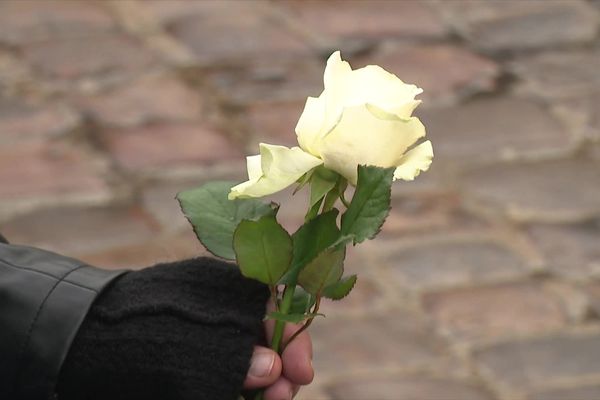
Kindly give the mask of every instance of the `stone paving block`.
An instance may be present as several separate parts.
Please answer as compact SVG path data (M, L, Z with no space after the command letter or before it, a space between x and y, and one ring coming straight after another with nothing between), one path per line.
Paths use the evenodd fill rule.
M292 58L249 60L244 66L221 68L212 70L207 72L207 82L216 92L221 101L235 105L242 105L264 103L268 105L281 102L305 102L308 96L318 97L323 90L323 75L325 60L308 57L301 58Z
M438 288L461 286L510 280L516 278L522 277L530 273L530 268L519 256L503 245L492 241L471 239L461 239L453 240L450 236L449 240L422 240L419 244L410 246L391 245L383 256L385 262L389 267L398 284L402 287L409 290L430 290Z
M139 209L126 207L65 207L43 209L11 220L2 224L2 231L11 243L36 246L67 255L77 255L94 251L108 250L114 247L137 243L150 238L153 234L153 223Z
M600 49L556 51L544 52L531 56L517 58L509 64L509 69L523 81L516 87L523 92L545 98L562 98L584 93L600 90L600 77L597 71L600 64Z
M570 131L583 138L583 142L580 145L580 149L593 155L593 152L594 144L600 142L600 86L597 91L585 92L556 98L551 100L551 109L556 116L563 121ZM593 89L593 84L588 87Z
M453 196L456 192L455 176L456 172L439 163L433 163L425 173L421 173L418 178L411 181L398 180L392 183L392 196L398 198L406 197L433 196ZM436 149L434 148L435 157L437 157Z
M74 110L66 105L57 103L45 104L35 104L39 102L33 102L18 98L14 98L0 97L0 143L9 143L21 140L41 138L54 138L74 131L81 124L81 116Z
M12 95L24 86L31 84L32 80L31 75L31 69L13 54L0 50L0 95Z
M139 269L157 264L163 262L170 262L190 258L210 255L200 244L191 230L187 232L176 234L162 235L150 237L140 243L126 244L124 243L113 246L102 251L91 252L79 255L78 258L87 263L104 268L113 269L126 268Z
M284 145L290 147L298 145L295 129L297 123L304 108L305 102L302 101L288 103L260 104L250 105L246 113L247 128L251 138L249 141L249 148L256 150L259 143L264 142L273 144Z
M158 62L158 56L131 37L116 33L83 38L76 38L31 44L23 49L23 58L45 77L50 80L54 79L62 82L86 78L107 78L116 75L123 75L134 76Z
M600 281L596 280L590 282L585 285L585 292L587 296L590 308L597 317L600 317Z
M568 332L560 334L499 344L478 350L474 355L480 374L493 386L506 393L505 398L515 398L514 393L539 390L561 382L584 382L592 379L597 380L600 376L600 335L596 332Z
M383 306L385 300L382 294L383 290L377 282L377 278L369 274L365 270L374 266L368 265L362 265L362 271L358 271L358 278L354 288L348 296L338 301L323 299L319 312L328 315L337 315L340 313L367 313ZM353 255L347 255L348 264L355 261ZM351 275L351 273L347 272L343 276Z
M600 213L600 162L581 158L531 163L516 163L508 165L498 165L474 170L465 176L463 185L466 192L480 207L500 212L518 221L529 221L540 220L552 222L559 221L575 221L589 218Z
M203 98L197 93L174 76L165 74L155 74L142 77L127 85L91 97L75 98L72 102L81 107L102 125L126 128L148 123L167 121L187 121L196 119L200 116L203 105Z
M12 45L22 45L34 42L54 40L66 37L88 36L106 32L116 28L116 24L109 13L97 4L69 1L49 0L45 1L29 0L3 0L0 4L0 42Z
M169 231L178 231L189 226L188 222L185 218L179 206L176 196L179 192L201 186L198 181L178 181L157 182L146 185L141 193L141 204L153 218L159 222L164 230Z
M74 146L58 142L47 142L40 140L33 140L7 146L0 146L0 204L0 219L11 205L18 208L43 204L51 199L65 201L71 197L83 199L90 201L106 199L111 196L110 189L104 179L107 173L106 164L101 160Z
M277 59L291 54L304 55L310 53L310 49L301 37L285 27L284 23L273 18L265 11L264 7L244 5L240 9L240 4L233 2L221 2L220 6L208 8L206 13L188 16L175 21L167 28L170 33L190 48L197 58L198 62L203 65L218 63L231 62L243 64L247 63L249 58L258 58L267 57Z
M457 289L425 294L422 299L423 306L435 319L443 332L455 338L469 342L481 340L491 340L506 336L515 336L539 333L555 330L567 324L567 316L559 298L538 282L517 282L495 285Z
M596 144L589 146L588 151L590 152L590 156L595 160L600 160L600 143L599 143L597 144Z
M472 230L485 227L485 223L461 209L460 198L455 194L433 196L420 195L408 196L396 196L392 198L392 204L390 212L380 233L385 236L399 236L407 233L446 230Z
M537 224L528 228L528 232L533 242L540 250L545 260L548 269L559 276L576 279L584 279L595 276L600 276L600 225L600 221L590 221L585 223L569 225L547 225Z
M592 141L596 143L600 143L600 91L589 96L586 100L587 102L587 106L586 110L587 114L587 124L585 130L586 136ZM598 150L600 147L596 146L595 145L596 153L591 153L596 155L595 156L596 159L600 159Z
M103 133L102 138L110 153L123 168L142 172L171 167L211 165L233 159L243 160L243 155L238 148L221 133L203 123L186 123L182 124L162 124L145 126L123 130L110 130Z
M500 1L485 2L473 0L463 0L459 1L444 1L439 3L449 23L476 48L484 51L495 52L519 50L527 50L564 45L590 42L595 38L598 27L598 14L595 9L583 0L573 0L567 1L557 0L512 2L508 5Z
M392 2L384 0L377 0L366 2L355 1L351 2L341 1L286 1L281 3L288 11L292 17L297 18L299 23L308 31L316 33L320 36L338 39L381 39L393 37L430 38L438 38L444 36L447 31L444 25L436 14L431 8L431 2L425 1L410 1Z
M394 376L386 379L378 378L357 379L339 382L328 389L334 400L365 400L369 399L386 400L491 400L495 398L483 388L473 383L443 378L423 376Z
M523 99L511 97L481 99L453 107L437 109L417 109L415 115L419 116L427 129L427 133L433 144L437 164L441 162L462 165L475 165L496 160L511 159L517 157L535 157L553 154L563 154L572 150L576 144L576 138L572 137L556 118L547 110L537 103Z
M405 82L415 84L425 91L417 97L424 101L420 107L427 107L433 104L445 104L470 95L481 92L489 92L496 88L496 79L500 72L499 66L491 60L478 55L464 48L455 45L445 44L433 44L431 45L424 45L384 48L379 52L362 57L356 64L356 68L369 64L379 65L396 75ZM400 2L401 5L408 2Z
M144 0L143 4L144 8L148 9L159 22L166 25L171 25L177 21L185 18L191 16L207 19L213 18L217 16L224 16L233 9L242 14L250 12L258 7L264 7L268 5L267 0L254 0L251 2L244 0L229 0L226 2L219 0L204 0L200 1L178 0Z
M580 385L582 386L567 388L551 389L532 394L528 398L528 400L595 400L600 399L600 385L592 385L588 386Z
M408 369L421 368L435 369L436 366L445 365L449 360L444 344L432 334L431 326L420 316L410 311L394 310L383 316L368 316L358 319L340 319L333 316L315 321L311 328L311 334L315 351L313 363L317 374L331 374L336 375L347 373L352 369L371 371L376 368L396 367ZM460 368L453 362L455 371Z

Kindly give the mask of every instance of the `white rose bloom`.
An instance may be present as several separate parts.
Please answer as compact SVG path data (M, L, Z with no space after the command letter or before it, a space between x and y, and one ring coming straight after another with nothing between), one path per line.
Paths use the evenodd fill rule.
M417 141L425 136L425 128L418 118L411 116L413 111L421 102L414 97L423 91L414 85L404 83L397 77L378 66L370 65L353 71L347 62L342 60L339 51L330 56L324 74L324 90L318 98L309 97L296 127L296 133L300 147L289 148L260 143L260 155L248 157L248 170L249 180L232 188L229 198L246 197L260 197L279 191L292 184L305 173L321 164L345 177L350 184L357 185L357 165L372 165L386 168L395 167L394 179L413 180L420 172L428 169L434 156L430 140L414 146Z

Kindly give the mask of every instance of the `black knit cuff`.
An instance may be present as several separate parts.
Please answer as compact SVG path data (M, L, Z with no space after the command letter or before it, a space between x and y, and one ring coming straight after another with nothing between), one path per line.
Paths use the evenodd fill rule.
M119 279L97 299L80 330L63 367L59 383L59 395L61 399L171 399L237 400L251 359L253 346L264 333L262 322L269 293L265 285L243 277L235 265L208 258L199 258L174 263L162 264L128 274Z

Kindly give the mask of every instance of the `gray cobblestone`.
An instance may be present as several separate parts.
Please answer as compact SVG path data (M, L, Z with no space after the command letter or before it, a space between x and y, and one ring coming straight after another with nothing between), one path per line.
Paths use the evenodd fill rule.
M596 91L600 90L600 77L598 77L596 66L600 64L600 49L590 51L574 50L576 51L545 52L532 56L519 58L510 65L511 70L519 76L523 81L519 89L527 93L542 97L553 98L571 96L583 93Z
M527 275L530 271L525 261L504 245L485 240L475 240L473 236L470 240L460 240L444 239L436 241L425 241L414 246L396 246L385 253L385 260L398 284L408 290L420 290L460 286L513 279Z
M343 381L329 389L335 400L363 400L367 399L390 400L475 400L493 400L493 396L484 389L470 382L463 382L455 380L422 376L395 376L388 379L374 379L367 382Z
M598 243L600 239L600 226L598 222L592 221L573 225L534 225L528 229L533 241L538 247L542 253L549 269L558 275L575 279L582 279L600 276L600 253L598 247Z
M508 393L513 393L515 399L516 394L540 389L553 384L594 379L600 378L600 335L592 332L569 333L499 344L475 352L475 359L484 377L499 390L505 394L505 398L510 398Z
M600 385L592 385L590 386L586 386L570 388L562 388L552 389L531 394L529 398L531 400L564 400L568 399L577 400L594 400L600 398Z
M472 171L464 177L464 186L467 193L476 204L475 208L481 207L500 212L518 221L530 221L537 220L553 222L565 222L587 219L600 213L600 163L586 159L570 159L568 160L549 161L534 163L515 163L508 165L497 165Z
M591 42L596 36L598 25L598 14L586 1L580 0L565 1L557 0L550 0L542 2L534 1L522 1L508 5L501 2L485 2L462 0L463 1L441 2L442 9L448 20L454 27L478 49L492 52L499 51L526 50L571 44Z
M417 112L428 129L428 135L434 144L436 161L464 165L478 165L496 160L509 160L517 158L532 158L565 153L574 148L577 142L552 114L539 104L525 99L510 97L501 97L481 100L443 109L421 110Z

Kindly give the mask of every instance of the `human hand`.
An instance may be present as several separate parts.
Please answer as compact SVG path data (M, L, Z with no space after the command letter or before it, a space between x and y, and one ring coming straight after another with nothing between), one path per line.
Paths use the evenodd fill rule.
M244 389L252 389L265 388L264 400L291 400L298 392L301 386L312 382L314 375L312 364L312 344L310 336L306 330L295 338L285 349L281 357L271 349L260 346L255 346L249 370L244 385ZM303 325L286 324L283 339L284 344ZM266 337L270 343L273 333L275 321L268 319L265 324Z

